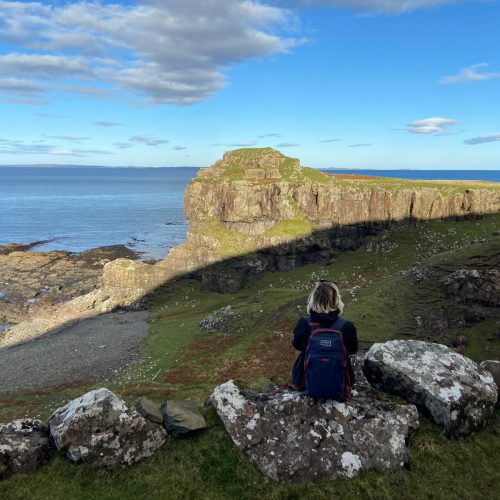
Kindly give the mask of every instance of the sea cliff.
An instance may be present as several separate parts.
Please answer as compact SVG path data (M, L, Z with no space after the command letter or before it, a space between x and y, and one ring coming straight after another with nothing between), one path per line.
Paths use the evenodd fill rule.
M301 166L299 160L287 157L272 148L230 150L210 168L202 169L188 187L185 194L185 212L189 223L188 242L173 249L160 266L173 269L199 270L205 287L219 291L236 291L251 278L265 270L288 270L307 263L326 263L334 259L338 251L357 249L363 237L389 225L407 224L434 219L460 218L498 212L500 208L500 187L492 183L436 182L348 176L327 175L317 170ZM204 267L223 261L223 266Z
M184 201L189 227L187 242L171 250L168 256L154 265L122 258L104 264L101 288L62 303L52 305L0 335L0 345L10 345L25 341L73 321L111 311L119 307L131 307L151 291L180 276L192 276L201 280L203 288L223 292L236 292L265 271L287 271L306 264L327 264L333 262L341 252L358 249L365 237L393 225L413 227L424 221L439 219L462 219L500 212L500 187L497 183L449 181L422 181L369 177L330 175L300 165L299 160L287 157L272 148L230 150L210 168L202 169L186 190Z

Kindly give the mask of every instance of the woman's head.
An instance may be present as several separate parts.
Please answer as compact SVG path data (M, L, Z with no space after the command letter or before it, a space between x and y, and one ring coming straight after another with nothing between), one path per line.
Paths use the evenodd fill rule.
M328 313L337 310L342 314L344 305L341 299L339 291L337 287L333 282L327 281L318 282L309 296L307 307L309 312L314 311L318 313Z

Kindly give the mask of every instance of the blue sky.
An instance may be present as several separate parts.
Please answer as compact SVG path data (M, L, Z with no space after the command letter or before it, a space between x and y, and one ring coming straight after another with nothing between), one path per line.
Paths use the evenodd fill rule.
M500 169L500 0L405 0L161 0L110 2L14 2L0 1L0 164L77 164L121 166L208 166L226 150L247 146L271 146L300 159L303 164L316 167L458 169Z

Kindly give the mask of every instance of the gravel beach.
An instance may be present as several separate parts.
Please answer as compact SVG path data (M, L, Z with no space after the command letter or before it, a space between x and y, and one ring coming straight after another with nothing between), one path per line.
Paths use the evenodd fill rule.
M80 381L91 381L106 380L132 363L140 359L142 355L142 342L147 334L147 319L150 314L146 311L112 313L85 320L31 342L0 350L0 395L24 391L43 389L53 386Z

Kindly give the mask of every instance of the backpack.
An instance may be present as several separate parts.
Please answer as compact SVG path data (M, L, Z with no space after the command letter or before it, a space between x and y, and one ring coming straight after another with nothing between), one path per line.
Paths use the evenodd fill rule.
M350 379L348 371L348 358L341 330L347 321L339 317L329 328L321 327L320 323L310 322L311 333L305 353L304 370L306 393L313 398L345 400L349 399L351 390Z

